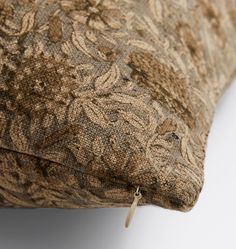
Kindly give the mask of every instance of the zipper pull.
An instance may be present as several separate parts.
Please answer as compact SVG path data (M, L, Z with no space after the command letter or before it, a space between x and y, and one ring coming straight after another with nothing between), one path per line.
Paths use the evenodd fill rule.
M125 226L127 229L130 224L133 217L134 213L139 201L142 197L142 195L140 191L139 190L139 186L138 186L135 193L134 194L134 199L132 204L129 209L129 211L127 215L125 223Z

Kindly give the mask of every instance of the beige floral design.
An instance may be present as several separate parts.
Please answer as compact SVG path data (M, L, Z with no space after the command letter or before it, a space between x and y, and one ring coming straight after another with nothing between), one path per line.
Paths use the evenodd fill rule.
M77 0L73 1L69 0L61 0L61 7L73 20L85 25L93 29L102 31L110 29L120 29L122 26L122 22L124 21L124 17L114 0Z
M124 0L0 0L0 207L55 207L66 208L89 207L113 207L128 206L132 202L134 189L139 185L143 196L139 205L154 204L167 208L185 211L190 210L195 204L202 189L204 176L203 167L206 142L216 103L235 73L236 58L235 42L236 38L234 13L236 6L225 0L220 1Z
M39 112L57 113L58 108L69 105L70 99L70 91L77 88L76 79L77 77L75 69L63 58L45 54L41 51L36 51L32 48L28 48L25 52L25 55L21 59L20 66L17 67L17 71L11 70L10 68L6 69L4 73L7 80L6 79L5 87L10 97L15 100L11 103L22 110L22 108L32 114L36 114ZM48 95L44 95L46 91Z

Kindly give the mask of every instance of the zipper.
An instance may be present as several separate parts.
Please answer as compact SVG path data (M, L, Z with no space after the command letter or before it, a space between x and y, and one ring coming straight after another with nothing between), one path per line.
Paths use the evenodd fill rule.
M128 228L131 222L134 215L136 209L138 205L139 200L142 198L142 195L140 191L140 187L138 186L134 194L134 199L129 209L125 222L125 227Z

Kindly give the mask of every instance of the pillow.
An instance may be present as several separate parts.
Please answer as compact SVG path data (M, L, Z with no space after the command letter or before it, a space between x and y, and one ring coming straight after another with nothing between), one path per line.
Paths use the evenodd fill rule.
M133 202L133 195L142 197L137 205L157 205L165 208L186 211L191 209L196 202L203 185L204 159L207 137L217 101L232 80L236 69L236 6L234 1L223 0L219 1L196 0L190 1L152 0L146 1L138 0L47 0L43 1L25 0L0 0L0 207L45 207L68 208L93 207L127 207Z

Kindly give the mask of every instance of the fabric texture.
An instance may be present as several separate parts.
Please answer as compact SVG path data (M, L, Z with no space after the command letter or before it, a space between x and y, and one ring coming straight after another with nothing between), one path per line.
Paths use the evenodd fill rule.
M69 208L92 207L120 207L129 206L133 199L133 193L138 185L143 195L139 205L153 204L166 208L184 211L190 210L196 202L203 185L204 177L204 160L207 137L217 101L232 80L236 70L236 0L34 0L0 0L0 207L46 207Z

